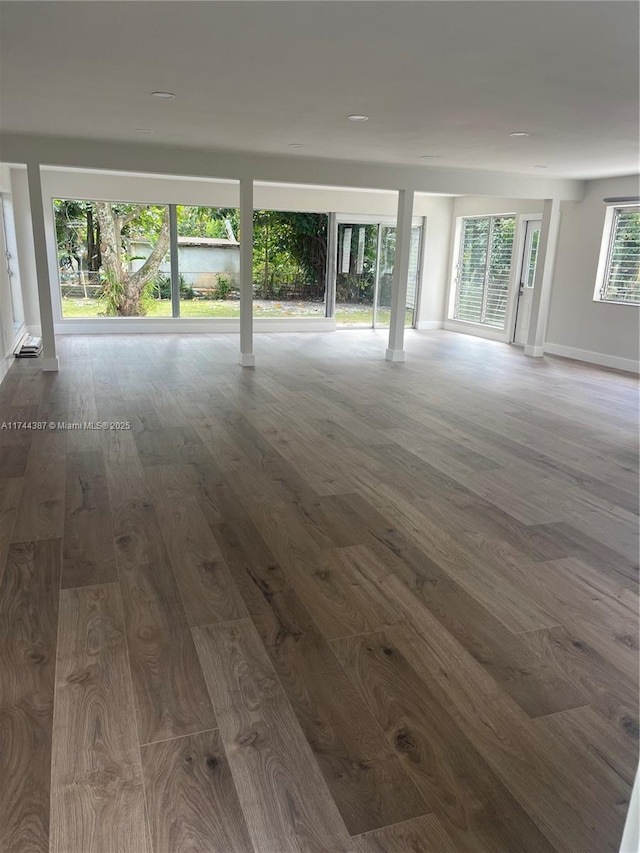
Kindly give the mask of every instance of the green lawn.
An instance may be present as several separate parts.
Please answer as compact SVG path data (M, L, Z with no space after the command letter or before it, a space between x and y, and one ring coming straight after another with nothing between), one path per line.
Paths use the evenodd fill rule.
M182 318L238 318L240 314L239 302L230 300L185 300L180 302L180 312ZM62 312L64 318L93 318L105 316L106 308L104 300L86 299L72 299L64 298L62 302ZM286 303L274 303L270 306L254 303L254 317L261 317L306 316L298 310L287 310ZM152 300L147 306L147 312L145 316L149 318L162 317L171 318L171 300ZM322 316L323 312L315 311Z
M372 306L361 306L343 305L337 304L335 317L337 325L350 326L360 326L369 327L372 325L373 315ZM390 308L379 308L377 312L376 327L388 327L390 324ZM405 325L411 327L413 320L413 316L411 311L407 310L406 314Z
M180 303L181 318L239 318L239 302L235 300L185 300ZM289 317L324 316L324 306L316 303L263 302L256 300L254 304L254 317L277 318ZM64 318L96 318L106 316L106 303L100 299L62 298L62 313ZM335 318L338 325L370 327L372 323L372 307L364 305L345 305L337 304ZM171 318L171 301L167 299L162 300L152 300L148 303L146 318ZM377 322L379 326L388 326L390 321L390 311L387 307L378 310ZM407 325L411 325L411 312L407 312Z

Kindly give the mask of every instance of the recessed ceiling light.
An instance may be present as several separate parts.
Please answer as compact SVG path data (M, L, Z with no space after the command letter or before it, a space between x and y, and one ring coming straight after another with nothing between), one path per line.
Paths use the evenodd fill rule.
M365 122L369 120L369 116L362 114L352 114L348 116L348 120L355 122Z
M300 143L290 143L289 142L288 147L293 148L302 148L304 144Z
M153 130L145 128L138 128L137 127L136 132L142 134L152 134Z
M432 160L437 159L436 155L422 155L418 158L421 160Z
M545 164L536 164L532 167L538 169L545 169L549 167Z
M508 135L511 137L529 137L530 133L529 132L519 131L514 131L516 132L512 132Z
M171 99L175 98L175 94L170 92L162 91L156 91L151 93L152 96L163 99Z

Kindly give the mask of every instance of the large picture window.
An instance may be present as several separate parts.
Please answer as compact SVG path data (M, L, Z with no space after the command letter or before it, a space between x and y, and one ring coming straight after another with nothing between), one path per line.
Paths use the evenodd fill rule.
M605 227L595 294L594 298L598 301L631 304L640 304L640 205L636 204L608 208L605 220Z
M460 252L457 265L455 285L454 319L476 323L503 330L505 326L515 226L515 215L489 217L471 217L463 219L460 241Z
M169 206L131 203L54 199L54 207L62 314L63 318L132 317L171 317L171 296L162 289L169 265Z
M239 212L237 208L225 208L179 205L176 209L178 273L179 277L179 316L186 318L236 318L240 316L240 269ZM170 289L170 274L167 274L165 288Z
M134 317L139 318L237 318L240 314L240 253L238 209L204 206L143 204L55 198L54 207L62 318ZM326 316L327 214L258 210L254 211L253 287L255 316L270 318Z
M266 317L290 318L305 317L324 317L326 312L327 232L328 215L321 213L265 210L254 210L253 274L254 314L255 318Z

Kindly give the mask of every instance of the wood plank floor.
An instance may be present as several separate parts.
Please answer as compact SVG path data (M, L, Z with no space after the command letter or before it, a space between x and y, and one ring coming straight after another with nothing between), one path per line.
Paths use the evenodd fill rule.
M0 387L0 423L27 416L40 420L128 422L130 429L0 429L0 851L24 853L617 853L638 758L638 397L635 377L559 359L529 360L517 348L447 332L407 333L407 363L385 363L383 332L258 335L256 371L238 368L236 336L107 336L59 338L62 372L42 375L37 362L17 361Z

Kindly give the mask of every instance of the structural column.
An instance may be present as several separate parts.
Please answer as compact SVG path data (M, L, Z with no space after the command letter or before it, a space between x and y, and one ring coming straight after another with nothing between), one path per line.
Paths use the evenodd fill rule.
M244 367L255 367L255 356L253 352L253 185L253 178L241 178L240 183L240 349L239 364Z
M553 276L560 221L560 199L545 199L540 234L532 299L530 321L527 340L524 351L527 356L540 357L544 355L544 343L550 303Z
M337 266L336 262L337 256L337 237L338 233L337 218L335 213L330 213L328 217L327 232L326 286L325 316L335 318Z
M405 355L403 347L406 311L406 299L410 258L411 232L414 198L414 191L400 190L398 194L398 204L395 253L392 287L389 343L386 353L386 360L394 362L404 361Z
M178 242L177 211L177 206L174 204L169 204L169 211L170 249L170 281L172 308L172 317L180 317L180 288L179 265Z
M40 168L39 163L28 163L27 172L31 218L33 237L41 331L43 344L43 351L41 363L42 370L55 372L59 370L59 363L56 352L50 278L49 273L46 242L46 232L44 215Z

